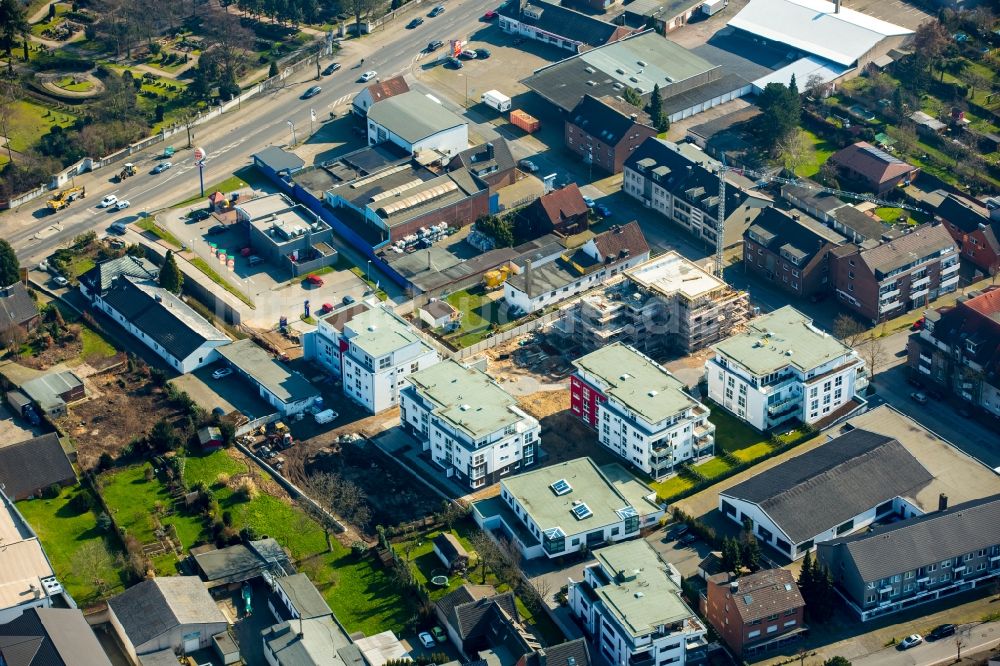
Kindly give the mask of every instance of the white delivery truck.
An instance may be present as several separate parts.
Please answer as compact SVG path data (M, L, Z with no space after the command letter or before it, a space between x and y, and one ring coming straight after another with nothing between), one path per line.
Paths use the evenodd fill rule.
M338 417L338 413L331 409L326 409L322 411L317 413L316 413L314 417L317 424L323 424L330 423Z
M706 0L701 6L701 11L708 16L712 16L728 6L728 0Z
M505 112L510 110L512 103L511 98L496 90L490 90L482 94L481 99L482 102L500 112Z

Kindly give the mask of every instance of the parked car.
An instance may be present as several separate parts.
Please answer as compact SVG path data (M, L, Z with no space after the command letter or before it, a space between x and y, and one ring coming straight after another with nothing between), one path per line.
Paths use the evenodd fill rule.
M99 205L103 208L107 208L117 204L118 198L114 195L106 195L101 201Z
M585 203L588 208L592 209L595 207L595 203L594 199L588 196L584 196L582 197Z
M689 530L688 524L683 523L672 528L667 534L667 539L670 540L677 539L685 535Z
M438 643L445 643L447 640L447 636L444 631L440 626L435 625L431 630L434 637Z
M464 50L459 53L459 58L467 60L472 60L477 58L477 53L473 50Z
M212 374L212 379L221 379L232 374L233 372L232 368L222 368L215 370Z
M39 263L37 267L39 271L46 272L50 271L49 270L49 266L46 261L43 261Z
M921 317L921 318L915 321L912 325L910 329L912 331L918 331L924 328L925 321L925 317Z
M377 72L373 70L370 70L363 73L359 78L359 82L367 82L377 77Z
M498 14L496 10L488 10L483 16L484 20L490 21L496 18Z
M336 62L327 66L323 71L323 75L327 76L337 71L341 68L341 63Z
M610 208L603 204L596 204L595 208L599 215L603 218L610 218L613 214Z
M418 634L418 638L423 647L427 649L432 649L436 647L436 643L432 635L428 632L422 632Z
M915 634L908 636L901 641L899 645L899 649L904 650L911 648L923 642L923 638L918 634Z
M311 286L319 287L324 285L324 282L322 278L314 274L310 274L305 278L304 282Z
M197 222L202 221L209 218L212 214L210 210L204 209L199 209L191 212L188 216L190 220Z
M405 27L408 29L414 29L418 27L424 23L424 18L417 17L410 21L410 23Z
M945 624L935 627L929 634L927 639L933 641L952 636L956 633L956 626L953 624Z
M223 233L227 230L226 226L221 224L214 225L206 230L205 234L210 236L213 235L217 235Z
M305 91L301 98L304 99L308 99L313 97L319 94L323 89L319 86L312 86Z
M126 200L119 200L116 204L116 208L119 210L123 210L129 207L130 207L130 201Z
M443 46L443 41L439 40L435 40L430 42L429 42L426 48L426 51L429 52L435 51Z
M354 298L353 297L349 295L345 295L342 299L342 303L345 305L350 305L355 303L356 302Z
M69 281L65 277L61 276L54 277L54 281L57 285L65 287L69 285Z
M432 18L444 13L446 7L439 5L434 7L428 15L428 16Z
M528 159L522 159L518 162L518 166L520 169L529 173L536 173L539 169L535 163Z
M453 56L449 56L445 61L445 65L450 67L454 69L459 69L463 68L463 63L457 58Z
M922 405L927 404L928 400L927 396L923 393L919 392L914 392L910 394L910 398L918 404Z
M679 546L687 546L692 544L698 540L698 535L691 533L689 533L678 541Z
M488 49L482 48L478 48L474 50L476 54L479 59L486 59L491 57L491 53Z
M152 171L153 174L159 174L171 168L172 167L172 163L168 161L164 162L160 162Z

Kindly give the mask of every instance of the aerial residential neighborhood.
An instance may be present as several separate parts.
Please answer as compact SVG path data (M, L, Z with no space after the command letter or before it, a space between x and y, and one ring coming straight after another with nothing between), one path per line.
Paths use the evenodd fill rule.
M1000 7L988 0L290 0L283 1L0 0L0 666L970 666L1000 665L1000 111Z

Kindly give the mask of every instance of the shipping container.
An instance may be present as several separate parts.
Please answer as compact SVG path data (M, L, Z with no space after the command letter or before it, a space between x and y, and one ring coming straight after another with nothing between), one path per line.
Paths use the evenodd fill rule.
M521 110L513 110L510 114L510 122L521 129L528 133L535 133L540 127L540 122L536 118Z

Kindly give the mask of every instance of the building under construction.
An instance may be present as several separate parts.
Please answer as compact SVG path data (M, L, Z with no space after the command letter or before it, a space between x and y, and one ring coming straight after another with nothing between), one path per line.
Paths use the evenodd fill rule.
M735 290L726 283L675 252L671 251L627 270L616 280L599 292L593 292L563 307L561 318L554 328L587 349L596 349L620 341L652 357L678 352L691 353L715 343L741 330L751 315L747 292Z

